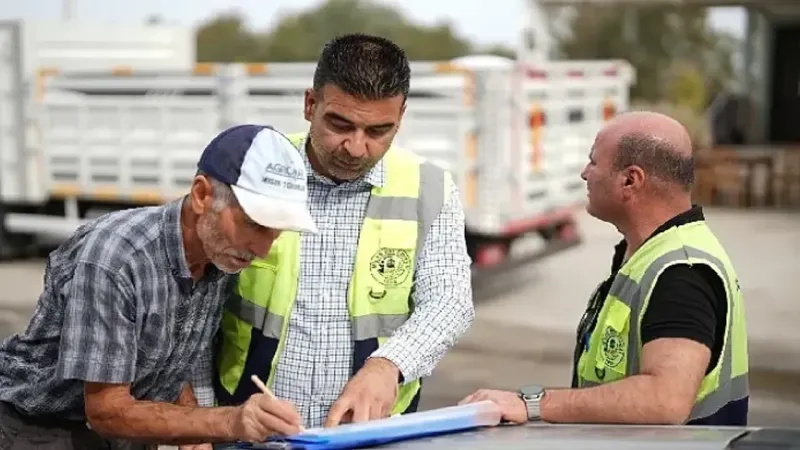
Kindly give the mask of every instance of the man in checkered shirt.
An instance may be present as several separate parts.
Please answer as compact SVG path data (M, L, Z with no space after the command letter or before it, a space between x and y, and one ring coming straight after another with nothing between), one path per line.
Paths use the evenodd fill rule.
M202 156L188 195L160 207L146 207L112 213L84 225L48 257L43 290L28 329L0 344L0 450L145 448L143 443L185 444L184 448L211 449L209 442L262 441L273 432L292 434L300 431L301 418L292 405L266 394L256 394L239 408L200 408L186 379L190 368L218 326L221 308L236 274L258 256L266 255L281 230L317 231L308 211L304 166L299 153L283 135L266 126L245 125L229 128L209 143ZM280 183L264 183L266 167L279 164L303 175L289 189Z
M274 368L274 394L295 404L308 427L333 426L347 420L359 421L385 416L395 399L399 378L406 384L427 376L470 325L474 316L469 257L466 250L464 214L457 189L453 183L449 196L430 226L423 246L418 249L411 296L412 314L377 351L373 352L359 371L353 376L353 337L347 299L361 229L371 192L374 186L384 186L387 171L384 157L400 127L409 90L410 68L404 52L395 44L379 37L351 34L333 40L324 47L314 75L313 87L305 92L304 115L310 123L309 138L298 145L308 172L310 210L320 232L301 237L298 283L282 351ZM200 404L211 405L215 402L213 361L210 354L198 367L194 385ZM251 360L270 356L247 354Z

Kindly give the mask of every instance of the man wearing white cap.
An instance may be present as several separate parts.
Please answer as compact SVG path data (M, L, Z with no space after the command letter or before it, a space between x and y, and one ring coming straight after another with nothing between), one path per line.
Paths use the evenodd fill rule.
M306 172L302 158L286 137L268 126L244 125L227 129L209 143L202 155L188 195L162 206L131 209L108 214L85 225L48 257L43 292L26 332L12 336L0 345L0 449L101 449L144 448L148 444L192 445L203 443L241 440L261 441L273 433L288 434L300 431L301 417L289 403L261 393L251 396L242 406L200 409L187 379L190 368L209 343L219 324L222 306L239 272L256 258L266 256L282 230L316 232L316 228L307 208Z

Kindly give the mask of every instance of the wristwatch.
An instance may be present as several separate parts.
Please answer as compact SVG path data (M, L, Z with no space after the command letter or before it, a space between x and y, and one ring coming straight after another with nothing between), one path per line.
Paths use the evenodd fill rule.
M522 399L526 406L527 411L528 421L533 421L541 419L540 405L541 401L546 394L544 387L537 385L527 385L520 388L519 393L520 398Z

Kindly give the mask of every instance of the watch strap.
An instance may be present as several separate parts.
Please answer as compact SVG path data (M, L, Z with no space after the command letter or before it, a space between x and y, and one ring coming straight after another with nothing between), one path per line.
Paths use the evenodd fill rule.
M541 401L545 394L545 390L543 388L539 388L537 392L529 392L525 390L520 391L519 395L526 407L528 421L535 421L541 419L541 408L540 410Z

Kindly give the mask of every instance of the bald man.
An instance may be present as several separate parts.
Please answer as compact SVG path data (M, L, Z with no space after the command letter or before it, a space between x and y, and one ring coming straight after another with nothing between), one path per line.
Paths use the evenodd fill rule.
M588 214L614 225L624 238L615 248L609 277L598 285L580 322L574 356L572 389L551 389L535 384L524 386L517 392L480 390L461 400L461 404L490 399L499 405L506 421L519 424L524 422L648 424L746 425L749 404L747 342L742 301L737 275L727 253L707 225L701 207L691 205L691 190L694 179L692 143L683 125L666 116L645 111L620 115L598 133L582 176L588 185Z

